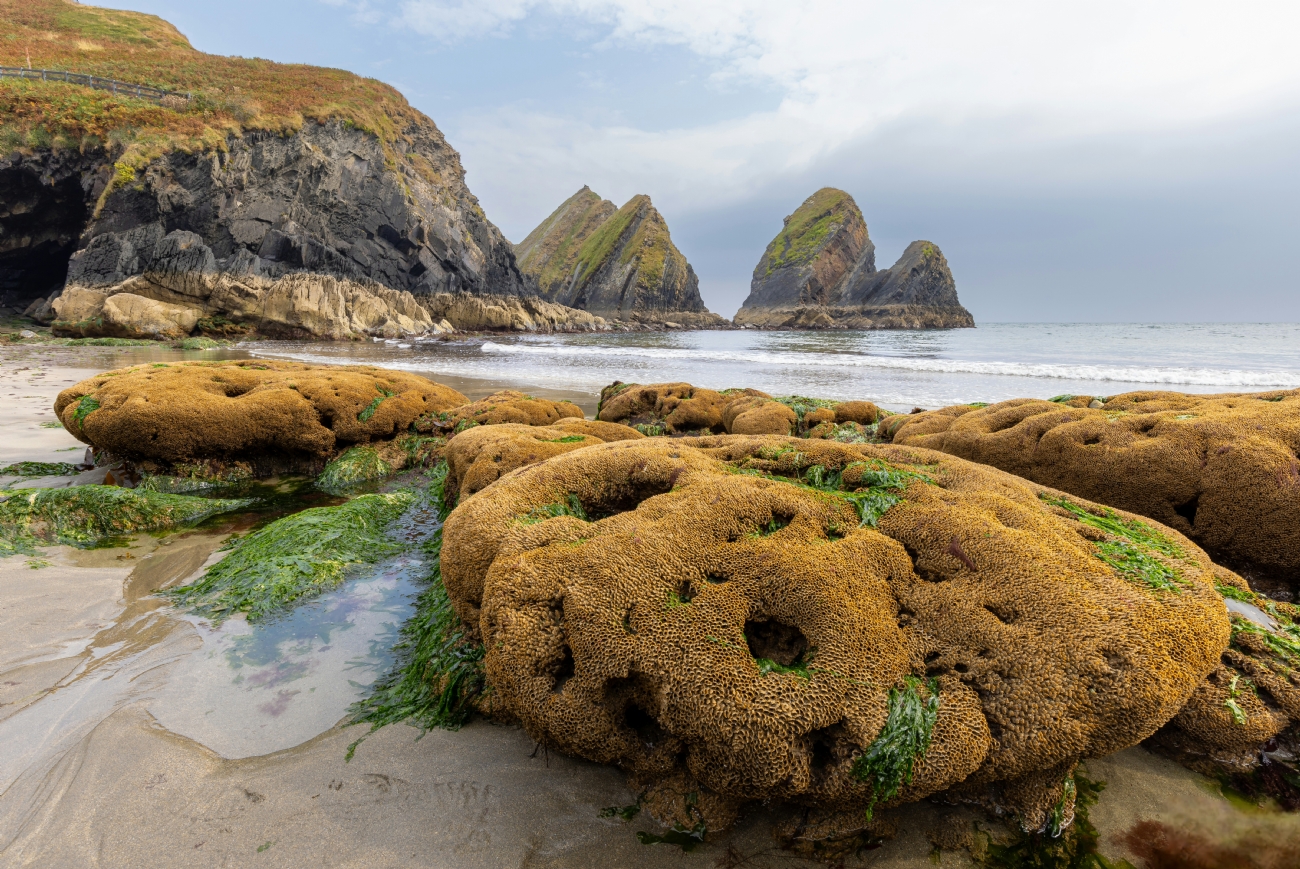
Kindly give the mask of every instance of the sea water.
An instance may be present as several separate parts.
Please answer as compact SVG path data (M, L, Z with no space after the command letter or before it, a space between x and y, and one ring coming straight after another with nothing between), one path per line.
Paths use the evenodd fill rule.
M1047 398L1062 394L1108 395L1150 389L1205 393L1300 388L1300 324L990 324L971 329L912 331L763 331L757 330L515 335L343 344L261 342L244 345L252 353L314 362L371 364L420 372L435 378L464 378L526 389L594 394L614 380L645 383L683 381L709 388L752 387L777 395L798 394L839 399L866 398L895 410L1024 397Z

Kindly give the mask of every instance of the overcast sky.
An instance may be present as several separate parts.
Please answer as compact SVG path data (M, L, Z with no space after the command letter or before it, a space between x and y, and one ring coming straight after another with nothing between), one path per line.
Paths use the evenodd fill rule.
M200 50L340 67L390 82L436 121L463 159L471 188L492 220L516 242L583 183L620 205L637 192L650 194L698 275L706 305L729 317L743 301L754 265L786 215L819 186L846 188L862 207L883 268L919 237L938 243L952 266L960 297L979 321L1300 321L1297 238L1300 234L1300 4L1293 2L973 2L680 0L229 0L116 0L112 5L160 14L175 23Z

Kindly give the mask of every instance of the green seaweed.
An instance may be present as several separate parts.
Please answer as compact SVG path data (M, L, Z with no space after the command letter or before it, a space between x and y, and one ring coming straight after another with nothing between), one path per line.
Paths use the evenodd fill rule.
M573 435L552 439L542 439L542 442L567 444L570 443L576 443L585 441L586 437L582 435Z
M876 527L880 518L890 509L902 501L902 494L912 481L933 482L928 476L918 472L897 468L879 460L873 460L851 463L842 470L830 471L819 465L810 466L804 473L805 484L816 490L831 493L851 503L859 515L861 526ZM843 477L852 470L856 470L859 476L856 484L845 483ZM853 491L842 491L850 485L854 486Z
M70 463L59 462L55 463L28 461L21 461L0 469L0 476L40 477L45 476L69 476L77 473L76 466Z
M655 423L636 423L631 426L646 437L658 437L666 434L666 428L663 424Z
M206 337L195 337L182 339L177 345L178 349L192 351L216 349L224 346L222 342Z
M535 524L553 518L564 516L574 517L584 521L592 521L576 495L571 493L565 501L556 502L535 508L517 520L523 524Z
M895 798L901 787L911 783L916 761L923 758L928 750L940 705L938 680L933 678L926 682L911 675L903 677L904 687L889 690L887 719L880 733L870 746L855 759L851 769L854 779L872 782L872 796L865 811L868 821L872 818L875 805ZM923 686L929 698L921 697Z
M367 422L374 416L382 402L388 398L394 397L398 394L385 389L377 385L377 389L380 394L364 409L358 415L358 421L363 422Z
M1243 726L1248 722L1248 715L1240 706L1237 702L1237 698L1241 695L1238 687L1240 676L1234 675L1229 686L1228 691L1229 695L1225 701L1224 705L1230 712L1236 725Z
M788 407L794 411L800 424L802 424L806 414L817 409L833 409L842 402L837 401L793 395L776 397L774 400Z
M1237 614L1231 614L1231 633L1234 643L1240 634L1250 634L1258 637L1273 654L1291 667L1300 667L1300 628L1292 624L1279 621L1279 631L1271 631Z
M691 828L687 828L678 821L668 832L658 835L642 831L637 832L637 839L643 845L664 844L677 846L684 852L690 852L704 842L707 829L705 822L701 819Z
M414 502L415 496L407 492L362 495L342 505L309 509L284 517L233 543L231 553L208 569L201 579L191 584L159 592L177 605L219 622L241 611L252 621L260 620L300 600L320 594L342 582L350 567L373 563L401 552L402 547L384 532Z
M88 395L84 395L79 401L73 413L73 420L79 429L82 429L84 421L89 415L101 407L100 403L95 397Z
M376 481L389 476L396 470L378 454L378 450L368 445L357 445L348 449L328 463L314 483L319 490L333 494L340 494L359 485Z
M1010 841L996 842L990 834L976 827L977 833L987 845L981 853L975 853L975 863L983 869L1134 869L1131 863L1124 859L1110 860L1099 853L1100 836L1089 818L1089 810L1096 802L1106 783L1090 781L1077 770L1071 778L1076 792L1074 823L1054 835L1051 829L1041 833L1026 833L1016 824L1011 824L1012 831ZM1053 821L1059 824L1061 820L1054 814Z
M616 806L606 807L600 811L599 817L604 818L612 818L616 817L620 818L626 822L629 822L641 812L641 806L639 802L622 807Z
M349 760L364 737L386 725L408 720L424 732L435 728L457 729L471 717L476 699L487 688L483 668L483 646L470 642L451 604L441 577L440 562L442 531L441 524L422 545L427 567L425 586L417 599L415 612L402 627L399 640L393 648L394 665L374 683L369 695L351 706L348 724L370 724L370 729L347 748ZM445 504L446 462L440 462L430 473L426 498L436 507L440 521L447 513Z
M136 533L169 530L192 525L214 515L247 507L254 502L250 499L220 500L133 490L112 486L90 485L0 491L0 558L17 553L33 554L35 545L61 544L84 548L100 546L107 541Z
M1171 559L1185 560L1188 556L1177 544L1147 524L1136 520L1124 520L1107 507L1103 516L1093 513L1063 497L1055 497L1047 493L1040 493L1040 498L1047 503L1067 511L1077 522L1107 533L1112 539L1095 543L1094 555L1127 579L1141 581L1154 590L1180 592L1177 583L1186 584L1179 571L1152 556L1153 552Z
M1067 403L1073 400L1076 396L1072 394L1063 394L1047 399L1051 402L1056 403Z

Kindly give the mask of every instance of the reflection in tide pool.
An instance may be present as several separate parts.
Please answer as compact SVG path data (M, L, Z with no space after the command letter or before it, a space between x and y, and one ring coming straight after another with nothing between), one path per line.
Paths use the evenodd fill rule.
M386 562L334 590L279 617L251 625L242 618L230 619L216 629L204 621L187 616L202 637L203 647L172 667L168 683L151 702L148 709L165 728L196 740L227 759L261 755L298 745L333 726L386 668L401 625L412 612L417 585L413 578L423 568L419 557L404 556Z

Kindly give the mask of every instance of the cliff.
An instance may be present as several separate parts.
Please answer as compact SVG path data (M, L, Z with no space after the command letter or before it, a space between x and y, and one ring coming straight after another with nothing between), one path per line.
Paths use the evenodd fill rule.
M786 218L782 229L768 246L755 269L749 295L735 317L736 324L780 328L945 328L974 326L973 318L960 303L950 268L938 246L928 241L914 241L892 267L880 271L876 268L874 247L861 213L850 194L833 188L822 188L806 200L795 212Z
M152 16L82 6L57 0L0 0L0 18L9 32L0 41L0 64L33 66L84 72L176 91L158 103L60 82L0 79L0 290L12 305L57 291L65 284L109 293L140 276L173 293L180 284L209 289L218 280L266 287L295 274L408 292L418 299L440 294L526 296L530 291L508 241L485 215L465 183L463 166L435 124L388 85L336 70L209 55L196 51L171 25ZM186 254L172 250L183 237Z
M618 209L585 186L544 220L515 250L524 273L546 299L610 319L643 323L669 323L699 328L725 325L726 321L704 308L694 271L672 241L667 224L648 196L638 195Z

